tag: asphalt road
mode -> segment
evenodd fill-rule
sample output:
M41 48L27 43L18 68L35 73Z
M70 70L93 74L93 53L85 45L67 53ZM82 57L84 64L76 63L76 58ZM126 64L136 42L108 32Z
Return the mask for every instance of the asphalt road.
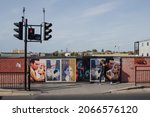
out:
M109 93L93 94L92 95L88 94L84 95L83 94L73 95L75 94L69 95L41 95L25 96L6 96L0 97L1 100L150 100L150 89L148 88L146 89L138 89L128 90L120 91Z

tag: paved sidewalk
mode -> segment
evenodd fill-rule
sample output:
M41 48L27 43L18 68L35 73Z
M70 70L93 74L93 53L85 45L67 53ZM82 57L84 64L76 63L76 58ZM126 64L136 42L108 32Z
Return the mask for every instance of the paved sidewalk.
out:
M150 88L150 84L137 84L136 87L134 83L122 83L112 84L112 85L108 83L103 83L100 85L97 83L81 82L77 82L75 83L40 83L36 84L36 83L31 84L31 91L26 91L22 89L0 89L0 96L22 96L45 95L66 95L83 94L92 94L109 93L122 90L126 90L138 88Z

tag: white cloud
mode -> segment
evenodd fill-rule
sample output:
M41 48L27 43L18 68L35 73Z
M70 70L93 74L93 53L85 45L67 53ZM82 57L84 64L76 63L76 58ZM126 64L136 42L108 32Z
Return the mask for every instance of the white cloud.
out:
M115 8L116 4L114 2L110 2L110 3L101 4L88 9L87 10L83 12L82 17L90 17L100 15L111 11Z

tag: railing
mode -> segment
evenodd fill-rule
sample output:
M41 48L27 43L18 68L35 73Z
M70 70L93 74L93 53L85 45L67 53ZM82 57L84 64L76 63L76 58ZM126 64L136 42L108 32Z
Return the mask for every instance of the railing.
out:
M24 73L22 72L0 72L0 87L3 88L13 89L13 88L17 89L15 88L21 89L19 88L24 88Z
M137 83L150 83L150 66L136 66L135 69L135 85L136 87Z

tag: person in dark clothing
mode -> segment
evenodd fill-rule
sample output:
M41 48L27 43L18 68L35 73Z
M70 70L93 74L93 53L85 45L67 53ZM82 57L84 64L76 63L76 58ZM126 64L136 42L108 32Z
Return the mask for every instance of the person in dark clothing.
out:
M98 72L100 74L99 77L99 85L101 85L102 78L105 77L105 73L104 75L105 69L105 61L102 59L100 62L100 68Z

